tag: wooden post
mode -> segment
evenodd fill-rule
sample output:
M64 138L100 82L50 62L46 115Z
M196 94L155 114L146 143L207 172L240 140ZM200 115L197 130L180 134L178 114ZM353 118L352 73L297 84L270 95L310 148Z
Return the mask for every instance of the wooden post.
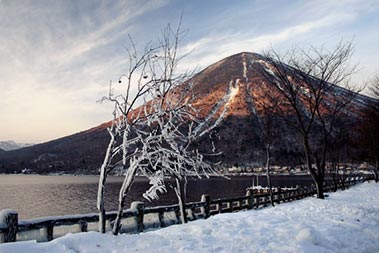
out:
M297 191L296 189L295 199L301 199L302 198L301 194L301 190L299 186L300 185L296 185Z
M46 235L47 241L49 241L53 240L53 233L54 229L54 225L53 223L49 225L46 227Z
M281 196L282 192L281 194L281 189L280 186L277 190L277 203L280 204L281 200Z
M263 198L263 206L266 207L267 206L268 198L269 197L265 196Z
M237 202L237 207L236 205L237 209L237 210L241 210L242 208L242 201L240 200L238 201Z
M161 229L162 228L165 227L164 218L164 212L163 210L159 211L158 215Z
M247 198L248 196L247 203L247 209L250 210L253 208L253 201L254 203L253 193L251 189L248 189L246 193Z
M79 224L81 232L88 232L88 223L85 221L79 221Z
M203 206L201 209L201 211L204 216L204 217L206 220L209 216L210 218L210 196L208 195L203 194L201 198L201 202L205 202L204 208Z
M192 220L196 220L197 218L195 210L195 208L190 208L192 217Z
M192 207L189 207L187 210L187 220L194 220L194 217L193 219L194 215L194 212Z
M0 224L3 223L7 229L7 230L4 234L4 242L15 242L17 237L18 227L18 214L15 210L5 209L0 212Z
M180 209L176 210L175 209L176 223L177 224L182 223L181 220L181 214ZM185 213L185 210L184 211Z
M227 212L232 212L233 210L233 202L232 201L228 201L227 203L226 201L226 206Z
M143 220L144 218L144 211L145 205L144 207L144 202L136 201L131 203L131 207L132 211L133 209L137 211L137 217L136 215L137 225L137 231L138 233L143 232L144 228Z
M255 198L256 202L256 207L254 208L258 209L260 204L260 197L258 194Z
M301 198L305 198L306 197L305 194L305 190L302 186L301 191Z

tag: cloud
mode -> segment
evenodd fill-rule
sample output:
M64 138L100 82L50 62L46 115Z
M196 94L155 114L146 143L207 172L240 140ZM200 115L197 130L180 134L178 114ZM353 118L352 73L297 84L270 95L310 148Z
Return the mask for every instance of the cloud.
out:
M108 81L120 72L123 56L113 52L122 50L122 42L126 36L133 28L133 20L150 12L160 8L168 3L167 1L141 1L137 2L115 1L105 1L97 5L81 1L76 4L65 2L27 2L22 5L18 1L0 2L0 36L1 40L0 55L0 123L0 139L13 139L17 141L36 142L45 141L76 132L103 122L111 117L111 110L108 105L100 105L95 102L103 95L107 93Z
M379 36L373 29L379 24L377 1L348 0L344 1L281 1L279 5L277 1L250 1L238 5L231 1L224 1L217 3L198 1L183 1L155 0L128 1L124 0L66 1L25 1L1 0L0 8L0 139L13 139L22 142L47 140L85 129L109 119L111 110L107 105L99 105L94 102L107 92L109 80L118 78L126 64L122 45L127 39L127 34L131 32L138 40L138 47L142 46L140 39L145 40L155 39L162 25L176 19L184 11L183 27L189 27L190 31L179 51L183 54L191 52L182 62L179 71L191 69L197 66L204 67L232 54L244 51L259 51L271 45L276 49L283 50L293 45L301 46L339 40L344 36L349 39L353 37L352 30L356 32L357 52L360 57L368 62L368 75L377 65L378 56L373 41L377 41Z
M199 66L203 67L216 61L224 57L237 53L245 51L258 52L271 46L275 46L289 40L296 40L301 39L305 34L321 32L319 30L328 28L340 23L344 23L353 21L357 17L353 14L338 13L326 16L322 18L309 21L305 21L302 23L287 27L283 27L270 33L257 34L253 33L243 33L239 31L235 32L236 33L210 35L202 38L195 42L191 42L182 47L181 51L190 53L186 63L186 68Z

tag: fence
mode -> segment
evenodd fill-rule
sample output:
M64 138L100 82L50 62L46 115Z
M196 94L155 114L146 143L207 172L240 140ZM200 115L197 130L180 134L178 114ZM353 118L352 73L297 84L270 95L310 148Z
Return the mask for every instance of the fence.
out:
M39 242L48 241L69 233L93 231L98 231L98 226L99 216L97 213L69 216L48 217L30 220L18 220L18 215L16 211L8 210L3 210L0 214L0 243L30 240L36 240ZM248 189L246 195L241 197L214 199L213 201L209 195L202 195L200 202L186 203L186 212L189 221L200 219L205 219L212 215L243 210L257 209L266 206L270 204L270 194L266 192ZM178 205L154 207L145 207L143 202L133 202L130 208L124 211L122 215L122 224L121 233L138 233L148 229L165 227L171 225L180 223L180 210ZM299 187L283 189L277 188L273 190L273 201L278 204L311 196L316 193L315 186L301 188ZM352 177L338 182L337 188L343 189L356 184L373 178L366 176L359 177ZM108 212L106 215L106 221L107 230L110 231L113 221L116 217L116 212ZM324 185L324 191L327 192L334 189L334 185Z

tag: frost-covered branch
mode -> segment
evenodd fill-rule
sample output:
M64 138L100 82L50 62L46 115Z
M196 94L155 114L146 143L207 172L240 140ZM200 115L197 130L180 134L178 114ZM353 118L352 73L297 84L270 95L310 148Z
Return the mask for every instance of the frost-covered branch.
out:
M195 133L194 128L199 125L197 118L198 113L193 106L194 97L191 83L186 81L195 74L191 72L176 74L176 70L181 60L178 50L178 45L184 35L179 25L174 31L169 24L162 32L162 36L157 45L148 44L140 57L133 41L126 49L129 59L128 71L120 77L116 85L111 83L108 97L104 97L101 101L109 101L115 104L114 117L110 133L113 139L109 145L105 155L98 189L104 189L107 174L118 167L125 176L119 195L118 213L112 229L114 234L118 234L121 227L121 218L127 196L137 173L146 176L150 181L151 186L143 196L149 200L158 198L159 194L166 193L165 176L172 176L178 181L178 189L183 217L185 201L185 183L188 176L202 177L217 174L211 164L207 162L203 154L194 147L193 142L199 138ZM100 216L105 214L104 201L104 192L98 196ZM100 231L105 231L104 224L100 224Z

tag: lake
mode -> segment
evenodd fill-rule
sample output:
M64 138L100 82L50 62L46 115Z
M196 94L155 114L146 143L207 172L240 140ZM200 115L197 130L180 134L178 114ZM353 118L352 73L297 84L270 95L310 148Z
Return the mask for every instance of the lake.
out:
M97 212L96 205L98 176L53 176L31 175L0 175L0 210L10 208L18 211L20 219L27 219L46 216L77 214ZM208 194L213 198L222 198L243 196L246 192L246 188L251 186L256 177L248 176L234 176L229 179L215 177L208 179L189 179L187 193L187 202L199 201L202 194ZM128 207L132 201L144 201L147 206L151 206L171 204L176 204L176 196L172 188L175 182L169 179L166 185L168 192L160 196L159 200L150 202L143 198L142 194L148 189L149 185L146 178L137 177L132 187L131 192L128 197L126 206ZM117 208L118 193L122 183L123 177L109 177L107 182L105 203L107 211L116 210ZM292 176L273 176L272 179L273 186L281 186L310 185L312 182L310 176ZM259 185L266 186L265 176L261 176L259 180Z

